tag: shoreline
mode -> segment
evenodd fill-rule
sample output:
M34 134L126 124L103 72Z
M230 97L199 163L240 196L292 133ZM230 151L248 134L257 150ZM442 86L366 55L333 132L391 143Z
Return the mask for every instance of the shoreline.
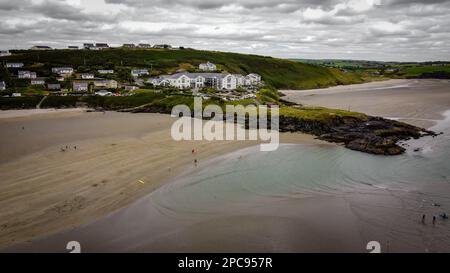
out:
M202 141L198 142L190 141L176 142L170 138L170 126L173 120L169 115L151 114L136 114L109 112L105 114L96 112L69 114L63 112L41 115L0 119L1 137L3 141L1 145L0 178L0 220L0 244L1 248L85 224L126 206L174 179L185 171L194 168L193 160L197 159L200 165L205 161L227 153L258 144L251 141L218 141L214 142ZM281 141L303 143L323 143L312 136L304 134L288 134L281 134ZM190 152L195 146L196 151L195 156ZM64 152L59 151L67 145L68 149ZM42 145L36 150L36 144ZM55 130L53 134L47 130ZM21 143L19 150L17 143Z

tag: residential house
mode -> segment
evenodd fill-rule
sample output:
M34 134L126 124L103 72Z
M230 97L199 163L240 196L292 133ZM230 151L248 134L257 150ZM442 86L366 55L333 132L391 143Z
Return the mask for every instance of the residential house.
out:
M2 57L11 56L12 54L7 50L0 50L0 57Z
M95 88L100 88L115 89L119 86L118 85L117 81L113 80L95 80L94 83Z
M89 90L89 86L88 82L82 81L74 81L73 84L73 91L76 92L87 92Z
M68 46L68 49L73 50L77 50L80 48L77 46Z
M187 89L189 88L196 89L204 87L208 87L220 90L232 90L237 88L235 76L231 74L213 73L190 73L184 72L182 73L178 73L171 75L166 75L151 79L148 81L156 86L171 86L182 89Z
M36 45L32 47L31 50L52 50L52 48L48 46Z
M136 47L141 48L151 48L153 47L149 44L141 43Z
M53 69L52 67L52 72L61 76L70 76L74 72L73 68L69 67L54 67Z
M162 49L171 49L172 47L171 45L165 44L161 44L157 45L154 45L153 48Z
M4 81L0 81L0 90L6 90L6 83Z
M94 79L95 77L95 75L91 73L82 73L81 76L82 79Z
M123 44L123 46L121 47L126 48L136 48L136 45L134 44Z
M27 71L18 71L18 78L21 79L36 79L37 77L36 73L35 72Z
M83 46L84 50L85 49L91 50L90 49L95 47L96 46L92 43L84 43Z
M146 69L134 69L131 71L131 75L134 77L139 77L145 75L149 75L149 71Z
M128 91L134 91L140 88L136 86L131 86L127 85L123 87L125 88L124 89Z
M47 89L52 90L59 90L61 89L61 85L59 84L47 84Z
M208 61L207 63L202 63L199 65L199 69L205 71L216 71L217 69L216 65Z
M9 68L21 68L25 65L22 63L6 63L6 67Z
M250 73L252 74L248 74L245 78L245 85L257 85L261 84L261 80L262 80L261 76L255 73Z
M102 69L98 70L98 73L101 74L113 74L114 72L114 70L108 69Z
M106 43L96 43L95 46L96 48L101 49L105 49L109 48L109 45Z
M36 79L31 79L31 85L45 85L45 79L43 78L34 78Z
M245 76L244 76L240 74L234 74L234 75L236 79L236 85L239 87L245 86L246 84L246 80Z
M11 97L21 97L21 93L13 93L12 92Z

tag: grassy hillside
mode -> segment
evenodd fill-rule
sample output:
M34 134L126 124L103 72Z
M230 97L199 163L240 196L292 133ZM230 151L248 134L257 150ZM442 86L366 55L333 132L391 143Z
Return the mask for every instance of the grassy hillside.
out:
M240 73L245 74L254 72L260 74L266 83L276 88L283 89L303 89L324 87L342 84L358 83L362 81L360 77L351 73L344 73L336 69L269 57L231 53L204 51L189 49L172 50L154 49L143 50L129 49L109 49L101 51L94 51L82 50L76 51L66 50L44 51L13 51L14 55L1 59L5 61L15 61L24 62L28 68L38 72L39 76L49 76L51 67L63 65L72 66L79 71L91 71L102 68L111 68L123 75L129 74L129 68L146 68L151 69L153 75L173 72L181 68L193 71L201 62L210 61L216 63L219 69L233 73Z

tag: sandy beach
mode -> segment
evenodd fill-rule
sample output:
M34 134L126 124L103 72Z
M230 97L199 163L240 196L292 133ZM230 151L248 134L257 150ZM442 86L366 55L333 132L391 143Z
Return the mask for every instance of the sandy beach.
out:
M130 204L138 199L177 177L182 172L194 167L194 159L198 160L200 165L206 160L242 148L258 144L251 141L183 141L177 142L171 138L170 129L174 119L168 115L152 114L136 114L109 112L105 114L96 112L86 113L82 108L68 110L27 110L0 112L0 248L82 225ZM289 143L322 143L311 136L300 134L282 134L282 141ZM192 149L196 151L193 156Z
M442 113L450 108L450 81L446 80L418 80L397 79L392 80L345 86L340 86L323 89L305 90L280 90L286 95L284 99L289 100L309 106L319 106L361 112L371 115L397 119L421 127L428 128L436 124L437 121L443 119Z

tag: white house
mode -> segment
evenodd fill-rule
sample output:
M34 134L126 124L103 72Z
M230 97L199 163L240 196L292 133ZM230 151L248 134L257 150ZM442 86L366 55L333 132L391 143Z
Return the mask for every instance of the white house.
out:
M27 71L18 71L18 78L21 79L36 79L37 76L35 72Z
M114 72L114 70L108 69L102 69L98 70L98 73L101 74L113 74Z
M216 71L217 69L216 65L208 61L207 63L202 63L199 65L199 69L205 71Z
M131 71L131 75L134 77L139 77L145 75L149 75L149 71L146 69L134 69Z
M47 89L52 90L57 90L61 89L61 85L59 84L47 84Z
M9 68L21 68L25 65L22 63L6 63L6 67Z
M234 78L235 76L236 82L236 86L241 87L239 86L244 86L245 84L245 77L243 75L239 74L233 74Z
M82 82L74 81L73 84L73 91L78 92L87 92L89 88L88 82Z
M52 72L59 75L69 76L70 75L74 72L73 68L69 67L54 67L53 69L52 67Z
M21 97L21 93L12 93L11 96L14 97Z
M213 73L190 73L185 72L181 73L177 73L172 75L166 75L151 79L147 81L157 86L171 86L182 89L186 89L191 88L196 89L204 87L209 87L214 88L220 90L224 89L227 90L232 90L237 88L235 76L231 74Z
M4 81L0 81L0 90L6 90L6 83Z
M31 85L45 85L45 80L41 78L37 78L35 79L31 79Z
M116 89L118 85L117 81L113 80L101 79L103 80L95 80L94 82L94 86L97 88L101 88Z
M255 73L251 73L245 77L246 83L246 85L257 85L261 83L261 76Z
M151 48L153 47L149 44L141 43L136 47L141 48Z
M48 46L36 45L32 47L31 50L51 50L52 48Z
M95 75L94 77L94 74L88 73L82 73L81 76L82 79L94 79Z
M7 50L0 50L0 57L2 57L11 56L12 54Z

